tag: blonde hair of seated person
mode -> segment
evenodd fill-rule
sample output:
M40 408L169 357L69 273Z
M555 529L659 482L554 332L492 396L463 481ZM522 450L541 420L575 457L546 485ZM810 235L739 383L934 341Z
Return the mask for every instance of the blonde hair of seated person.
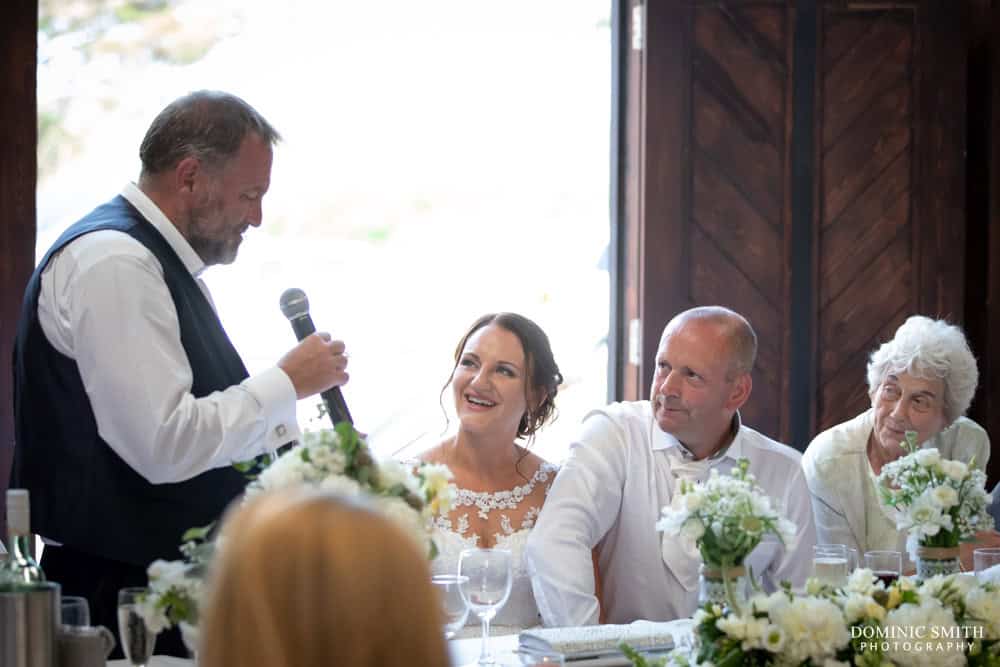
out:
M444 667L449 664L442 626L442 613L426 559L412 539L384 517L359 503L316 492L297 491L260 495L229 514L222 528L224 540L209 580L208 598L201 622L200 667L232 667L409 666Z

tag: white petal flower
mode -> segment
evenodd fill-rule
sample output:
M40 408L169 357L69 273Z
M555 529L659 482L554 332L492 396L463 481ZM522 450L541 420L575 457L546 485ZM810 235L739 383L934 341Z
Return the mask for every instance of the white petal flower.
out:
M916 454L916 459L919 464L925 467L933 467L938 465L941 461L940 452L935 448L930 448L928 449L921 449Z
M958 503L958 495L954 488L945 484L935 487L931 492L933 499L941 508L948 509Z

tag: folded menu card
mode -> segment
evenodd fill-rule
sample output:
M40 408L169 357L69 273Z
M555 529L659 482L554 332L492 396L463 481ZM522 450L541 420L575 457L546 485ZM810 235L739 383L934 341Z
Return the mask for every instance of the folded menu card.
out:
M679 631L676 622L663 622L638 621L625 625L606 625L554 628L541 628L523 631L519 636L519 651L551 651L562 653L568 661L572 661L619 657L621 664L628 664L617 647L622 640L637 650L645 652L662 652L673 648L673 632ZM599 664L620 664L602 660Z

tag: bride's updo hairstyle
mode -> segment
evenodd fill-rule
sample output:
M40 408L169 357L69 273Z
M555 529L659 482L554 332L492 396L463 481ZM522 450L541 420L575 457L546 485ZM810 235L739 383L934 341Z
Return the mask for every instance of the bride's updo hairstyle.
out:
M456 368L468 340L477 331L489 325L494 324L514 334L520 341L525 357L526 369L526 402L529 407L520 420L517 434L518 438L529 438L545 424L555 418L555 398L564 379L555 360L548 337L536 323L526 317L515 313L502 312L486 314L477 319L460 340L455 350L454 357Z

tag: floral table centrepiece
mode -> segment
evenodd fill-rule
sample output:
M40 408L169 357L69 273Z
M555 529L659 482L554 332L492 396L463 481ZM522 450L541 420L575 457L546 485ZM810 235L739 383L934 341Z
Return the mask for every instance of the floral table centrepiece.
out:
M664 660L650 661L630 652L635 667L659 665L733 667L737 666L856 667L956 666L1000 667L1000 588L962 575L937 576L918 584L903 577L887 587L867 569L858 569L850 577L845 587L837 589L810 578L805 591L797 594L787 588L769 595L755 595L740 613L717 605L707 605L694 615L695 651L676 650Z
M795 540L796 526L773 509L771 498L756 484L754 476L749 471L749 461L742 457L729 475L720 475L712 468L708 481L701 483L680 480L679 491L664 509L656 528L671 536L680 536L688 548L697 547L703 562L700 579L699 604L710 602L739 606L746 598L748 590L744 561L766 534L775 534L786 546Z
M340 423L334 430L306 431L301 442L290 448L261 470L257 465L242 464L237 466L251 477L245 496L250 497L263 492L305 485L317 487L344 496L368 496L376 508L403 528L431 558L436 557L436 546L431 538L433 516L450 511L455 494L450 470L444 465L424 464L414 470L395 461L376 462L366 443L349 423ZM179 624L186 644L192 652L197 640L197 630L204 578L220 540L210 538L212 526L188 530L182 538L182 561L156 560L147 570L151 594L141 603L140 610L152 632L157 632Z
M991 498L985 491L986 476L983 472L961 461L943 459L936 448L918 449L915 431L906 431L904 445L908 454L884 466L878 478L882 501L898 510L897 529L908 531L906 547L911 559L917 563L917 576L922 579L941 574L950 574L959 572L958 548L960 542L972 539L977 531L992 527L994 523L987 510Z

